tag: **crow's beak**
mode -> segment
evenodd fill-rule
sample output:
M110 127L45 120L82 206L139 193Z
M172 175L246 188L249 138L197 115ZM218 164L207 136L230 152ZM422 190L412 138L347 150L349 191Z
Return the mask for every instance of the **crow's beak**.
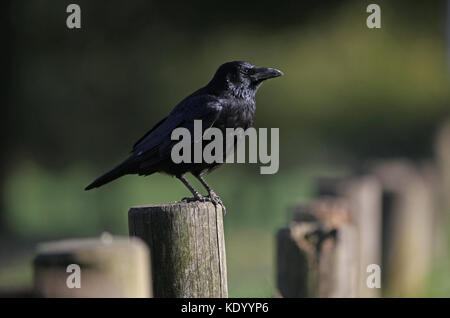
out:
M284 74L280 71L276 69L272 68L265 68L261 67L261 68L256 67L251 70L251 72L250 76L253 81L261 81L272 78L278 77L283 75Z

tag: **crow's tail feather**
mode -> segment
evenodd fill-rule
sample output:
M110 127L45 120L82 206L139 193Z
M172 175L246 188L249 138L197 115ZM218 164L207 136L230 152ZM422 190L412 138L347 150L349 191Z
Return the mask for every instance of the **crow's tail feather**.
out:
M85 188L85 190L88 190L99 187L116 179L122 176L127 174L132 173L132 164L130 158L129 158L110 171L101 176L94 181Z

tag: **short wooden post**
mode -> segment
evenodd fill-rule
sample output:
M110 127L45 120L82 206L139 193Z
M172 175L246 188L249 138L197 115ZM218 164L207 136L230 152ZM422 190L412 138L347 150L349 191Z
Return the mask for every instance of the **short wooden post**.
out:
M450 135L450 120L447 120L440 128L437 134L435 144L435 150L437 166L435 173L439 176L434 178L434 184L438 184L437 194L438 192L438 207L435 222L435 256L440 257L445 257L450 249L446 237L447 237L446 233L447 229L443 225L448 224L450 216Z
M129 227L130 235L139 237L145 241L149 247L152 257L153 288L155 297L228 297L227 285L226 262L223 223L223 212L221 207L208 202L203 203L197 202L186 203L181 202L171 204L143 206L131 208L129 212Z
M357 271L356 252L356 233L349 221L349 215L347 207L343 200L335 198L322 198L309 205L303 205L295 209L289 228L279 230L277 237L277 283L280 296L285 297L356 297L356 275Z
M405 297L421 296L429 273L433 256L433 248L435 208L434 196L432 188L422 172L413 165L405 161L389 161L377 165L374 170L384 189L383 208L383 264L382 269L386 294L390 296Z
M299 248L291 236L290 228L282 228L277 232L276 239L276 261L277 271L276 276L278 292L278 296L289 298L301 298L308 297L310 293L310 288L308 284L309 279L307 274L310 274L308 270L308 255Z
M381 232L382 210L382 194L381 187L378 181L374 176L366 175L347 179L338 186L340 194L347 199L351 215L352 223L354 224L357 234L357 249L358 273L357 277L358 285L357 297L375 297L379 296L379 289L375 288L370 288L367 286L366 279L368 275L367 269L370 264L375 264L381 266Z
M436 137L435 148L437 163L441 180L442 194L441 192L444 213L447 215L450 213L450 195L449 197L450 189L450 121L448 121L440 128L438 133Z
M76 239L45 243L38 246L37 255L34 261L34 280L35 292L38 296L50 298L84 297L151 297L151 291L149 265L149 256L147 247L141 240L115 237L108 235L103 235L101 239Z
M319 247L318 297L357 297L357 272L358 268L357 253L357 234L352 222L347 199L340 197L331 198L324 197L316 200L313 205L313 212L322 223L322 236Z

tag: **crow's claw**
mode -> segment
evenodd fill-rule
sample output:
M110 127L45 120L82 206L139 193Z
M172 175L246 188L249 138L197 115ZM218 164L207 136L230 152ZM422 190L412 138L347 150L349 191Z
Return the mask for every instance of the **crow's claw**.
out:
M220 205L223 211L223 215L226 215L226 210L225 206L220 198L213 192L208 195L206 197L199 194L197 196L191 197L185 197L181 199L181 202L187 202L185 203L196 202L210 202L214 204L215 206Z
M214 191L210 191L208 198L215 206L220 205L223 211L223 215L226 215L226 208L224 204L220 198Z
M209 201L209 198L207 197L205 197L199 194L199 195L192 197L185 197L180 200L183 202L189 203L192 202L205 202Z

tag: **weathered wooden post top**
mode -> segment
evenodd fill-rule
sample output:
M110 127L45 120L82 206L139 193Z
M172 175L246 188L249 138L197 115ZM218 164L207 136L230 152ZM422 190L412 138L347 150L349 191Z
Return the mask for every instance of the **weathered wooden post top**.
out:
M277 284L279 296L286 297L356 297L356 288L355 279L356 273L355 256L356 250L355 246L356 238L354 229L351 225L347 202L341 198L320 198L309 204L295 206L292 211L288 227L280 229L277 234Z
M149 257L148 249L142 240L117 237L106 234L100 238L73 239L43 243L38 246L37 253L34 263L34 278L35 292L38 296L51 298L60 297L150 297L151 293Z
M228 297L224 235L223 224L223 212L221 206L208 202L177 202L169 204L132 207L129 212L129 231L131 236L137 236L146 242L149 247L152 258L152 274L154 297Z

